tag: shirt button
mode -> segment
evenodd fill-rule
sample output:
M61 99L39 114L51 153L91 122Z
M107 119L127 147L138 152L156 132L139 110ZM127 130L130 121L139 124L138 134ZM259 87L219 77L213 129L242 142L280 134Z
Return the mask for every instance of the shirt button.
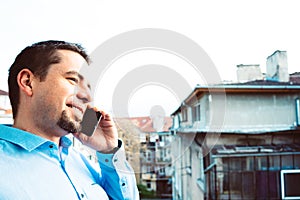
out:
M84 194L81 194L81 198L84 198Z
M54 147L52 143L51 145L50 143L49 148L53 148Z
M117 162L119 160L116 158L115 157L114 162Z
M105 159L105 162L109 162L109 160L107 159Z

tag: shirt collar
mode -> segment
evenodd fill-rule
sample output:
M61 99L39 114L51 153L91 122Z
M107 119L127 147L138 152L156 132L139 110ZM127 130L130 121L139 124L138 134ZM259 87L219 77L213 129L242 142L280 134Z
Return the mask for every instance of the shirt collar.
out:
M60 142L60 146L64 147L62 148L67 148L71 146L72 145L72 141L67 137L63 136L62 138L61 136Z
M3 125L0 125L0 139L2 139L8 141L17 145L27 150L27 151L31 151L35 149L41 145L47 142L49 142L50 141L46 139L26 131L21 130L16 128ZM60 143L61 147L70 147L72 143L71 140L66 137L62 137Z

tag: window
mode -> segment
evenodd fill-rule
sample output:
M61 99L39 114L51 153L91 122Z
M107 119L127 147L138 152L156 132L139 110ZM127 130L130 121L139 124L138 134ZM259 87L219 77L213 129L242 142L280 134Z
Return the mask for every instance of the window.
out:
M147 189L151 189L151 181L150 180L146 180L146 183Z
M238 156L234 157L226 156L215 157L216 166L215 171L208 171L206 177L211 178L208 182L208 187L212 191L211 195L211 199L257 199L258 196L261 199L280 199L280 185L282 185L282 181L280 181L280 172L284 169L298 169L300 155L298 151L297 154L276 155L268 155ZM295 184L286 188L290 191L294 192L299 190L294 190L294 185L298 186L300 184L294 180L298 180L300 176L300 171L298 176L292 178ZM200 187L202 183L198 178L198 184ZM300 194L298 191L297 195Z
M198 104L194 106L193 105L192 112L193 121L200 121L201 119L200 108L200 104Z
M292 170L282 170L281 173L281 193L282 199L299 199L300 197L299 185L300 183L300 170L296 169Z
M165 175L165 167L163 166L162 165L159 169L159 174L161 175Z
M182 115L182 121L188 121L188 113L187 115L188 111L187 113L187 108L185 107L183 107L181 111Z

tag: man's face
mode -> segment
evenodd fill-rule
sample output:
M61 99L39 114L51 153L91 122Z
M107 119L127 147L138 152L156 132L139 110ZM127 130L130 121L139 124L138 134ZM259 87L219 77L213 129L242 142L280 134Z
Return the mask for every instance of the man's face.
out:
M45 80L37 84L33 93L33 111L34 121L36 124L37 128L55 135L59 135L60 136L72 132L78 132L80 129L80 123L82 119L84 111L86 110L88 104L91 100L90 87L88 83L83 76L78 73L81 67L85 62L84 58L79 54L75 52L67 50L58 50L57 52L61 58L61 62L57 64L53 64L50 66Z

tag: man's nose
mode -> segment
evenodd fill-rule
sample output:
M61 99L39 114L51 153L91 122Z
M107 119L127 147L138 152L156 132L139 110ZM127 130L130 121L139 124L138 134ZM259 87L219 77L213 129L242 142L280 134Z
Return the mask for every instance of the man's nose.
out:
M76 93L77 98L81 100L85 103L91 102L92 100L91 91L89 87L87 86L86 86L80 85L82 86L78 86L77 89L77 95Z

